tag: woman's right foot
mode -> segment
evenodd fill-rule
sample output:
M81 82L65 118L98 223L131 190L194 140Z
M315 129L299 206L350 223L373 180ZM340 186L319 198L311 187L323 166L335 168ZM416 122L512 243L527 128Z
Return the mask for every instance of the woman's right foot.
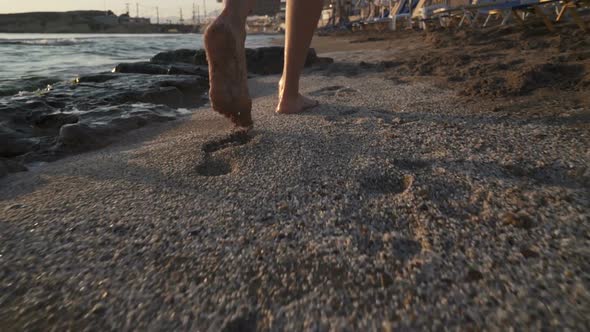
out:
M287 97L280 98L279 103L276 110L276 113L283 114L295 114L303 112L311 108L315 107L319 104L318 101L309 98L300 94L296 97L292 98L285 98Z
M245 54L245 29L244 22L234 19L223 12L208 28L204 35L204 39L208 63L210 88L209 95L214 110L228 117L237 125L247 127L252 125L251 110L251 104L247 83L247 72Z
M303 112L311 108L313 108L320 104L319 102L299 94L295 97L287 97L286 95L283 77L282 76L278 84L279 92L279 102L275 113L282 114L295 114Z

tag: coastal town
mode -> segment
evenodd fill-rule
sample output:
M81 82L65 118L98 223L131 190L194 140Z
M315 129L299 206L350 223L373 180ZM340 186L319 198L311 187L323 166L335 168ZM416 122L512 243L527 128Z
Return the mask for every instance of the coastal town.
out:
M143 5L137 1L133 9L129 2L119 16L112 10L94 10L59 12L39 12L4 14L0 14L0 33L198 33L215 17L216 11L208 11L204 0L201 4L193 3L191 8L165 8L169 15L165 16L164 8ZM249 21L252 32L279 32L284 19L285 3L278 0L260 0L255 8Z

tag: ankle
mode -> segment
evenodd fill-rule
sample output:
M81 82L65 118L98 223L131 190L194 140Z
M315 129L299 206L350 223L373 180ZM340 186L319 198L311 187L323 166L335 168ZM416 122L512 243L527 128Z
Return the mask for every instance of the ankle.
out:
M282 100L284 99L289 100L295 99L299 96L298 87L298 86L293 87L283 82L279 82L279 99Z
M299 94L291 95L286 95L284 94L279 96L279 100L278 104L280 105L291 104L296 102L300 97L300 95Z

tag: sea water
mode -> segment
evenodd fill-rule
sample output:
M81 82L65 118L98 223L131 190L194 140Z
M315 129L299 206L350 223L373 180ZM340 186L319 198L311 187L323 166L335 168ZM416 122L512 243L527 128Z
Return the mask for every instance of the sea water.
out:
M34 91L57 81L72 79L79 75L110 71L119 63L123 62L146 61L159 52L183 48L196 49L203 47L203 39L201 34L12 34L0 33L0 96L7 96L15 94L21 91ZM255 47L270 46L276 36L268 35L249 35L246 41L246 47Z

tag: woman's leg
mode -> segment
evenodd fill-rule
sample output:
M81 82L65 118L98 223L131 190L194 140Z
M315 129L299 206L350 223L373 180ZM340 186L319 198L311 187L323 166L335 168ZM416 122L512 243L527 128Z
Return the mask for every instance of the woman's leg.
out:
M317 105L318 103L299 94L299 81L305 62L313 35L318 23L319 18L323 5L323 0L287 0L286 23L285 50L285 61L283 73L279 86L279 103L277 109L277 113L297 113L309 108Z
M248 126L252 125L251 112L251 99L249 95L247 83L247 74L244 45L246 36L245 25L246 19L256 0L226 0L225 7L221 14L208 28L204 36L205 45L209 67L210 89L210 97L213 109L227 116L236 124L242 126Z

